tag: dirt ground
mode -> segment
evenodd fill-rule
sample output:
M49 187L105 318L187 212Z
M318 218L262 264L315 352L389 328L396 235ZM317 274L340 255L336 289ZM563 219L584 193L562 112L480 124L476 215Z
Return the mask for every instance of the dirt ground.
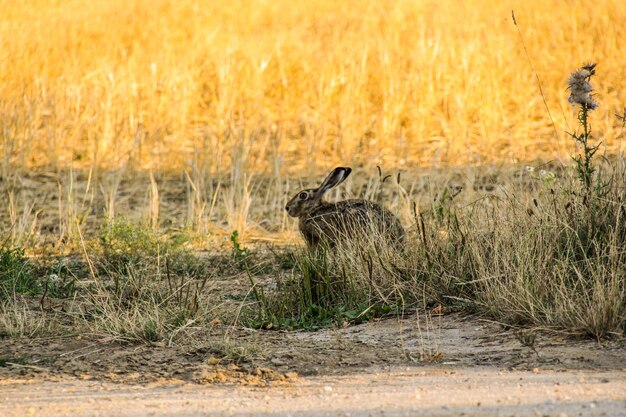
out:
M210 336L188 335L196 342L184 344L125 345L110 341L78 337L23 341L0 341L0 416L42 415L49 416L117 415L121 416L176 415L186 416L203 415L343 415L347 416L412 415L514 415L585 416L589 415L626 416L626 344L623 339L601 342L573 340L563 336L538 334L533 348L523 346L511 330L478 318L452 314L434 317L416 316L387 319L344 328L323 330L316 332L252 330L217 325Z

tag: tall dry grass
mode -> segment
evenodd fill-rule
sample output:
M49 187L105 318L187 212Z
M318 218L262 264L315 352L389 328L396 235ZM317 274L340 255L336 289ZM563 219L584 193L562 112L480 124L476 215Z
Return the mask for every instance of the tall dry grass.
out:
M388 166L458 164L565 157L572 147L563 131L574 119L564 100L564 78L573 64L592 58L601 64L605 78L599 91L603 105L596 126L610 150L618 147L612 113L626 101L622 58L626 52L626 10L620 1L493 1L474 2L411 0L365 2L289 1L218 1L79 0L18 2L0 1L0 113L3 178L16 169L42 166L56 168L83 167L179 170L201 159L207 173L227 172L233 165L254 173L303 175L327 168L338 162ZM556 132L543 104L510 14L513 8L554 120Z

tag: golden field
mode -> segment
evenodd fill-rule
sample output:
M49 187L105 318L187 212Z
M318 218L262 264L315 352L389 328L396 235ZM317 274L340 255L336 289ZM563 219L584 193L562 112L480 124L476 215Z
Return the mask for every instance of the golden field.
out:
M285 171L292 175L318 173L338 163L389 167L479 164L565 157L574 150L565 131L575 126L575 113L566 102L566 78L570 71L590 59L599 62L598 95L602 105L593 122L610 151L619 146L616 114L626 102L624 59L626 55L626 10L620 1L417 1L263 1L65 0L13 1L0 1L0 116L4 172L25 167L85 167L118 168L127 164L141 169L178 170L197 161L213 172L227 171L234 160L255 172ZM542 101L536 80L510 15L513 9L555 125Z

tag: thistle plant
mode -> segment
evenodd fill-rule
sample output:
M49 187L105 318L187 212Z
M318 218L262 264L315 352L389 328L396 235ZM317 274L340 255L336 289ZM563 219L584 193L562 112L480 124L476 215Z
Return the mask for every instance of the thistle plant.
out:
M592 96L593 88L590 82L591 77L595 74L596 63L589 63L579 69L571 74L568 80L568 87L570 94L568 101L573 105L579 107L578 116L578 121L582 128L582 132L578 133L570 133L574 140L582 146L582 154L577 155L573 158L576 163L577 173L584 187L586 196L590 196L595 168L592 162L593 157L599 148L600 143L594 145L590 144L591 134L591 126L588 119L590 111L594 110L598 107L598 103Z

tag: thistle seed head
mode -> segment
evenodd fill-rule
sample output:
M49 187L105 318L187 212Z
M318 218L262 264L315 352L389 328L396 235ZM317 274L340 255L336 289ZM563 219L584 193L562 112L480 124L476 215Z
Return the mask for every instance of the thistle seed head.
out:
M595 73L595 63L591 64L587 64L578 70L572 73L568 79L568 86L570 93L568 100L571 104L576 105L586 106L587 109L592 110L596 109L598 105L597 101L592 96L593 88L590 83L590 79Z

